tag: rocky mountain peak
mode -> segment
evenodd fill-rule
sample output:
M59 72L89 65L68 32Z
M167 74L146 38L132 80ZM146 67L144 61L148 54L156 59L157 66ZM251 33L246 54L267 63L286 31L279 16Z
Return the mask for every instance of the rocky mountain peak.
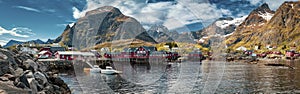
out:
M247 26L253 26L251 27L255 26L254 27L263 25L265 23L270 20L273 16L274 14L274 10L273 12L265 2L264 4L263 4L259 7L253 10L246 19L242 25Z
M121 11L119 9L112 6L102 6L104 7L100 7L96 9L89 11L86 13L86 17L88 15L92 15L107 12L105 13L110 13L116 15L122 15Z
M254 10L252 11L260 14L269 13L274 13L274 11L272 11L269 7L267 3L263 3L262 5Z
M149 30L148 31L162 32L169 32L168 28L162 25L157 24L152 26L151 26Z
M175 41L167 34L171 34L168 32L170 32L167 27L164 27L166 26L156 24L156 25L151 26L149 30L147 32L150 36L158 42L166 42Z
M96 45L106 42L110 42L118 40L137 39L148 42L155 43L156 43L156 41L150 37L146 31L139 22L135 19L134 18L123 15L120 10L114 7L110 6L104 6L87 12L85 16L78 19L78 20L71 28L67 27L61 36L57 38L55 42L58 42L65 45L71 45L79 49L82 49L95 46Z

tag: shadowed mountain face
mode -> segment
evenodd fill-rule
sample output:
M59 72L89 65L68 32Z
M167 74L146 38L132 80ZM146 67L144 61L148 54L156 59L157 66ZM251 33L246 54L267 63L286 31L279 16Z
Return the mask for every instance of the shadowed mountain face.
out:
M275 13L269 9L267 5L265 4L251 12L249 16L246 19L236 30L233 35L232 35L225 41L229 45L233 45L233 47L241 46L242 45L250 47L250 46L260 44L282 45L291 45L292 43L300 41L300 36L299 38L300 32L300 22L299 24L300 18L300 3L299 1L297 2L286 2L281 5L276 11Z
M156 43L157 42L148 35L148 34L139 22L133 18L126 16L121 13L119 9L109 6L104 6L106 7L101 7L97 9L87 12L85 16L79 19L78 20L72 27L67 26L63 34L56 39L55 42L59 42L59 43L67 45L71 45L77 48L84 48L91 47L97 44L100 44L104 42L110 42L116 40L133 39L137 39L142 40L148 42Z

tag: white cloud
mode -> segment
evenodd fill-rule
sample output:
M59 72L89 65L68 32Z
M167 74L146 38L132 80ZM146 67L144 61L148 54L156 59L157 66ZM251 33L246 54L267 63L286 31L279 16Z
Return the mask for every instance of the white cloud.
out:
M264 1L262 0L246 0L249 1L252 5L256 5Z
M47 9L43 10L45 11L53 13L57 11L54 9Z
M3 46L9 41L4 40L0 40L0 45Z
M31 36L31 35L35 35L35 33L33 33L31 29L27 28L21 27L12 28L11 30L4 29L4 28L0 26L0 35L7 34L17 37L27 38Z
M86 12L103 6L113 6L118 8L123 14L136 18L144 27L148 27L154 24L162 24L166 26L170 29L174 29L180 27L184 27L184 25L197 22L203 22L205 26L206 25L210 24L216 19L222 17L222 15L231 15L231 11L224 9L218 9L215 4L210 4L208 0L179 0L175 1L178 3L170 2L146 3L144 2L146 1L138 0L134 1L128 0L87 0L87 4L85 8L81 11L74 7L73 8L73 16L76 20L77 19L84 16Z
M30 11L37 12L42 12L39 10L34 8L22 6L15 6L15 8L18 8Z
M82 13L75 7L72 8L73 12L73 16L76 20L77 19L84 16L85 15L82 15L86 13Z

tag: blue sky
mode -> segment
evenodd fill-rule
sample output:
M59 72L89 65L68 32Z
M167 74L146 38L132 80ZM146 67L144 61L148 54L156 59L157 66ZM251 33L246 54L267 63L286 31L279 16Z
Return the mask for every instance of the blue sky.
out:
M252 10L260 5L265 2L268 3L271 9L275 10L285 0L0 0L0 8L1 12L0 17L0 44L3 45L7 42L12 39L16 40L23 41L38 39L46 40L50 38L53 39L60 35L64 30L66 25L74 22L80 17L84 16L85 12L99 7L108 5L116 7L120 9L123 14L133 17L140 21L145 28L149 28L152 24L162 24L173 30L184 27L188 24L202 23L205 27L210 24L218 18L223 17L238 17L246 15Z

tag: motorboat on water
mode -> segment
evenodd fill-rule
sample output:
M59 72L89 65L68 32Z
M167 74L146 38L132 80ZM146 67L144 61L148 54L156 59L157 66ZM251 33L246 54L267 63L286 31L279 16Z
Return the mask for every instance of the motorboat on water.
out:
M101 72L101 68L97 65L94 65L90 70L90 72L95 73L100 73Z
M114 70L112 67L108 66L106 66L106 69L101 69L101 73L106 74L110 74L108 75L114 74L123 73L120 71Z

